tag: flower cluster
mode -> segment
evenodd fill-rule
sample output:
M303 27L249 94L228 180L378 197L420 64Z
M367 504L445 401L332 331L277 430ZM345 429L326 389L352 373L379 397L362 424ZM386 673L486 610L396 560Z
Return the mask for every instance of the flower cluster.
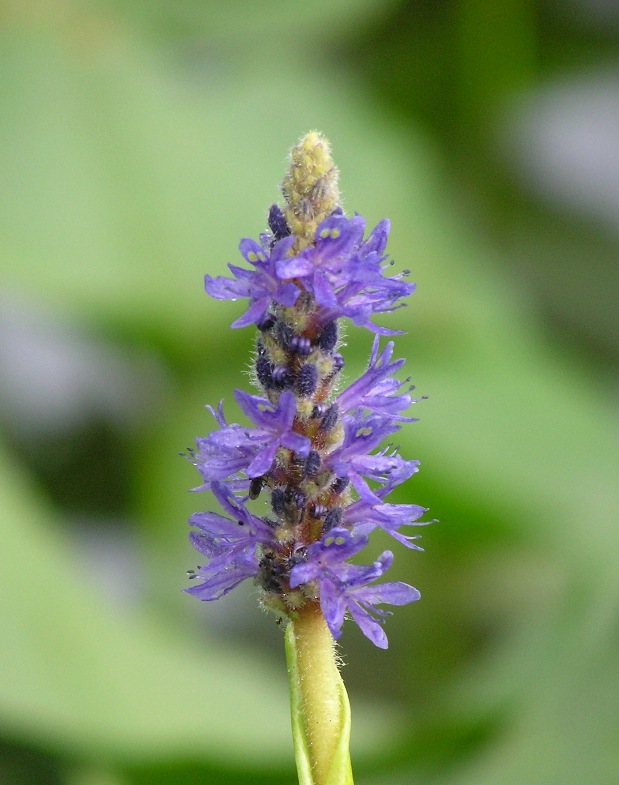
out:
M413 401L407 383L394 378L404 361L392 360L393 341L380 347L379 335L395 333L370 321L377 314L397 309L414 288L406 274L386 275L389 265L385 252L390 223L383 219L364 240L365 222L358 214L347 219L338 203L337 174L324 139L312 131L291 152L291 167L282 187L286 203L283 209L275 205L269 211L268 228L258 243L244 238L239 248L250 269L229 265L233 278L205 276L206 293L217 299L248 299L248 308L231 326L257 325L254 373L259 395L236 389L234 398L252 426L226 422L221 405L212 412L218 426L189 453L203 480L198 490L210 489L226 514L197 513L190 518L192 545L206 557L206 564L189 573L197 584L185 590L203 601L218 599L248 577L257 582L263 604L290 619L307 603L318 603L333 637L339 637L346 610L373 644L385 648L388 643L380 623L387 614L378 604L402 605L419 599L419 591L400 581L375 584L391 564L394 555L387 550L369 566L350 562L367 544L370 532L378 527L409 548L416 548L417 536L403 533L403 528L420 525L423 507L385 502L388 493L418 470L418 462L402 458L394 448L379 446L411 418L403 415ZM338 351L339 321L344 317L376 334L366 372L340 392L335 389L345 361ZM252 501L268 498L269 514L254 515Z

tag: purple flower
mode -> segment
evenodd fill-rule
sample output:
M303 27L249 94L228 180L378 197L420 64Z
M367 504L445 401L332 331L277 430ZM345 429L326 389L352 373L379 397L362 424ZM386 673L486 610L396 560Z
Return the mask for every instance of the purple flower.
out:
M246 443L251 443L253 447L257 447L257 454L245 471L249 477L257 477L266 473L272 465L277 449L281 447L291 450L302 457L307 457L310 449L310 442L309 438L292 430L296 414L296 399L292 392L284 391L280 396L276 407L264 398L248 394L240 390L235 390L234 397L245 414L256 424L257 428L251 431L245 430ZM241 428L237 426L237 435Z
M416 418L409 418L399 415L399 411L405 411L413 401L408 393L398 394L399 389L410 380L403 383L392 377L404 363L403 358L394 362L390 362L394 346L392 341L387 343L380 354L378 354L379 338L375 337L369 362L366 372L337 396L336 401L342 411L349 411L362 407L375 413L389 416L394 420L405 422L412 422Z
M385 437L399 429L397 425L392 422L392 418L365 412L359 409L355 412L343 417L344 437L342 444L326 456L324 463L339 477L345 477L350 481L361 498L372 504L380 503L381 499L376 492L371 491L363 476L383 485L388 484L393 487L416 471L418 461L406 461L393 450L390 454L387 448L373 455L367 454L383 441ZM398 478L398 482L394 482L392 475Z
M342 215L335 215L326 219L318 226L315 236L315 245L308 247L297 256L289 259L281 259L276 265L277 275L282 279L301 278L312 288L318 305L333 306L337 302L332 291L334 286L347 281L350 276L349 264L353 250L359 246L365 226L365 220L358 215L348 220Z
M235 423L226 424L220 402L217 415L210 406L209 408L216 418L220 428L207 436L196 440L197 450L191 456L205 483L194 490L207 490L213 482L224 482L232 488L238 490L247 486L247 481L238 476L241 472L248 478L261 476L268 471L280 446L291 450L306 458L310 448L310 439L291 430L296 416L296 399L289 390L281 394L277 405L271 404L267 399L249 394L236 389L233 396L245 414L256 424L257 428L248 428Z
M388 277L382 273L389 266L383 253L389 232L389 221L385 219L376 226L366 241L362 242L365 221L358 215L348 219L341 215L332 215L318 226L315 235L315 244L303 250L297 257L281 259L276 265L277 275L284 280L293 278L302 279L304 287L311 293L321 310L320 318L323 324L342 316L348 317L356 324L381 334L395 334L399 332L376 326L369 320L373 314L390 311L400 306L397 301L414 291L414 285L401 280L406 273Z
M247 311L232 323L230 327L237 328L260 322L272 301L288 307L294 305L301 290L291 282L283 282L276 276L276 265L285 257L293 242L293 237L285 237L275 244L270 254L254 241L248 238L243 239L238 247L246 261L254 265L255 270L248 270L231 264L227 265L235 278L205 276L205 290L214 299L228 299L249 298L250 305Z
M393 504L385 503L373 505L362 499L358 499L343 509L342 525L350 527L354 535L367 536L374 528L380 528L406 547L417 550L423 550L412 541L419 539L419 535L405 535L398 531L402 526L415 526L426 525L430 522L419 522L418 519L428 510L418 505L410 504Z
M415 285L402 280L407 275L408 271L392 276L385 276L384 272L391 264L383 254L391 223L385 219L377 225L368 238L360 247L350 266L351 275L345 286L339 288L337 298L338 308L324 315L329 319L345 316L359 326L363 326L376 333L387 335L397 334L401 332L374 325L369 319L373 314L392 311L404 305L398 301L414 292Z
M186 591L206 601L219 598L247 578L253 577L263 605L292 621L320 607L333 636L338 637L347 612L374 644L384 649L388 644L380 624L389 613L376 607L383 604L401 605L419 599L419 591L403 582L374 583L388 570L394 555L386 550L370 565L350 563L367 544L372 531L379 528L410 550L420 550L411 527L421 526L422 506L386 502L390 492L418 471L418 461L403 459L389 440L410 417L404 415L414 401L408 381L396 378L405 360L393 359L394 347L390 340L381 348L378 336L399 332L373 324L375 315L396 310L415 287L405 279L409 271L389 275L390 262L385 252L391 223L381 220L364 240L365 222L360 215L344 216L337 191L337 171L324 138L312 131L291 152L291 166L280 188L286 204L269 208L267 233L260 235L260 243L244 238L238 247L248 266L228 265L233 277L205 277L205 291L215 299L248 299L248 308L231 326L258 325L251 373L258 395L236 389L233 396L250 424L227 423L221 405L212 412L218 427L188 453L203 478L199 490L212 490L222 512L198 512L191 517L191 541L207 562L189 575L198 581ZM337 351L341 316L376 333L366 371L338 393L338 382L345 360ZM258 516L244 506L250 501L264 513Z
M417 589L402 582L390 582L375 586L368 585L381 577L391 564L394 555L387 550L371 565L366 566L349 564L345 560L359 552L368 543L365 535L353 535L344 528L335 528L320 541L308 546L307 560L293 567L290 578L291 588L313 581L317 582L321 609L330 630L335 639L339 638L346 609L364 634L379 648L387 648L388 642L379 622L390 613L376 608L377 604L403 605L419 599L420 595Z
M215 432L204 438L196 438L196 450L190 450L190 458L200 473L205 483L191 490L198 491L208 490L214 481L225 481L228 486L235 490L239 490L247 486L248 481L238 477L239 473L244 472L255 456L256 452L253 445L240 444L234 445L226 445L213 439ZM232 429L240 426L231 426L227 424L223 413L222 402L220 402L217 412L210 406L206 406L216 419L221 430Z
M213 512L196 513L190 517L190 524L200 530L189 535L192 546L208 558L208 563L192 573L192 577L200 579L201 584L183 591L205 601L218 599L247 578L255 576L259 568L259 560L256 547L261 543L270 543L272 539L272 530L264 521L248 512L240 500L221 484L214 481L211 486L214 495L224 510L232 516L233 520Z

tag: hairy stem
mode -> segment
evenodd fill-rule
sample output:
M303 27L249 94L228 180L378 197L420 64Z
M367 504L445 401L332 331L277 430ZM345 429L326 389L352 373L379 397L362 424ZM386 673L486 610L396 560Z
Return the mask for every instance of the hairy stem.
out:
M322 785L326 783L340 738L342 719L341 678L336 663L333 639L318 605L308 602L299 612L297 618L292 622L297 660L296 667L298 675L301 704L312 774L315 785Z

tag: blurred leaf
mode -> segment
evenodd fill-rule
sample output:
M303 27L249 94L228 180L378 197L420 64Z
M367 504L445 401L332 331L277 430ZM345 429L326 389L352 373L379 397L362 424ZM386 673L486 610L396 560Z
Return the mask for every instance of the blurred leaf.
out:
M394 0L316 0L312 3L292 4L282 0L264 0L258 4L240 0L223 3L206 1L199 4L187 0L148 2L137 0L129 5L110 2L117 12L134 19L142 25L147 24L154 25L166 38L171 35L193 37L198 35L203 39L232 39L247 41L247 46L262 48L267 40L277 40L280 45L302 50L309 39L350 36L355 27L370 21L384 11L385 6L396 5Z
M479 0L464 0L455 11L456 46L459 54L457 62L458 67L460 108L464 129L470 133L479 132L487 124L494 125L507 100L531 84L536 61L537 23L534 5L528 0L503 0L500 6Z
M425 534L426 553L405 570L425 570L424 602L404 632L420 648L431 638L443 645L427 653L425 667L405 645L386 653L367 687L382 696L386 682L402 680L401 701L416 701L412 691L426 689L432 703L418 708L389 738L407 741L399 774L380 775L389 783L413 781L422 754L410 739L423 721L466 728L500 714L502 722L473 749L469 761L448 772L448 748L431 763L443 782L533 782L606 783L617 762L613 718L616 663L618 461L614 401L597 380L584 374L539 327L524 294L458 220L431 147L384 116L351 77L319 57L309 66L286 50L247 47L231 35L227 49L208 49L192 67L137 40L117 23L100 27L77 24L58 33L5 29L0 51L1 169L11 196L0 218L3 285L22 289L123 336L143 332L192 372L154 423L136 472L145 540L149 540L154 595L179 541L180 493L187 483L165 463L193 431L208 431L199 404L215 399L233 380L232 367L245 339L222 337L239 305L207 302L201 289L202 273L222 274L240 236L261 232L267 205L276 198L285 149L308 128L320 127L332 140L350 213L357 208L371 223L388 214L394 223L390 251L401 266L410 266L419 287L409 311L393 314L389 324L410 330L396 350L410 359L407 370L430 401L419 406L422 422L402 430L402 453L423 459L423 471L404 492L431 506L443 523ZM0 687L0 711L9 732L64 749L120 757L193 755L238 762L240 716L244 762L280 761L289 747L283 695L283 680L260 666L256 654L214 644L192 654L192 640L138 619L117 619L82 583L47 511L6 457L0 482L6 485L6 537L2 626L11 632L0 655L3 671L14 677ZM467 660L448 620L457 616L462 627L492 618L483 646ZM360 364L371 339L350 329L349 369ZM356 711L352 738L363 738L363 720L382 729L382 706L375 715ZM453 653L449 674L439 672L445 651ZM424 617L434 595L445 604ZM509 557L496 564L498 540ZM480 536L480 518L496 536ZM362 655L352 647L350 671Z
M0 626L5 633L0 653L0 667L7 676L0 685L0 716L5 732L74 753L105 755L118 759L185 754L235 760L241 742L245 759L259 763L281 761L289 748L288 710L285 690L274 669L241 652L220 651L216 644L190 649L191 642L160 626L129 614L121 618L88 586L88 576L78 576L68 543L64 543L47 510L6 455L1 453L2 527L4 542L1 578L3 601L0 613ZM242 737L239 733L238 716L244 717Z

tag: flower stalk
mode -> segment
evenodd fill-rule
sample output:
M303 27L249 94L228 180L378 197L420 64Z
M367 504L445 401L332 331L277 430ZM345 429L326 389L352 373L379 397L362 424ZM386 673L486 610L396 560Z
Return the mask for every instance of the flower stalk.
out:
M287 623L286 646L290 679L293 736L301 785L350 785L352 778L348 748L350 713L346 693L337 666L334 645L347 613L378 648L388 647L382 624L388 613L377 605L402 605L419 599L419 591L402 581L376 583L391 565L394 555L387 549L369 566L350 561L365 548L372 531L378 527L409 549L421 550L407 528L422 525L423 507L385 501L391 491L418 471L418 461L405 459L383 442L413 418L403 415L413 402L408 381L395 378L404 361L393 359L393 341L380 346L379 336L398 334L373 322L375 315L396 310L414 289L405 272L388 276L390 264L384 252L390 223L383 219L364 240L365 222L361 216L346 217L340 203L336 170L327 141L316 132L310 132L291 150L290 165L281 187L285 205L270 207L267 230L258 241L243 239L238 248L250 268L229 265L233 278L205 276L205 291L215 299L248 299L248 309L232 323L232 328L257 325L253 376L259 395L236 389L233 396L251 426L227 423L222 406L210 410L218 427L188 453L201 475L202 483L196 490L210 490L225 513L199 512L190 517L192 543L207 561L188 574L196 583L185 591L205 601L216 600L247 578L254 578L262 604ZM344 357L338 352L342 317L375 334L367 370L340 391Z
M352 781L352 773L348 748L350 729L350 712L347 695L337 666L334 642L318 604L306 604L290 624L287 631L287 655L291 696L291 714L295 752L301 785L325 785L330 782L344 784Z

